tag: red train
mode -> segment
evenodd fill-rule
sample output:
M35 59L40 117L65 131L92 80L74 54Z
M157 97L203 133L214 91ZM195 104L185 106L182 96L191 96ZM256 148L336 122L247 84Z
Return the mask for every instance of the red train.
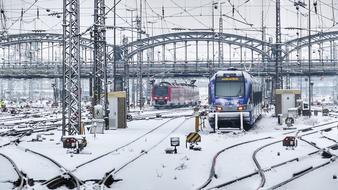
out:
M156 83L153 85L152 92L152 103L155 108L170 108L188 106L197 105L199 101L199 92L197 87L193 84L182 83L178 83L160 82L161 83Z

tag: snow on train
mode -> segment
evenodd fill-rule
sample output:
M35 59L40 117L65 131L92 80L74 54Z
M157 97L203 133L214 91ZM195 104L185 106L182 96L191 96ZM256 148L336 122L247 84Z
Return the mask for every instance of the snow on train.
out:
M199 92L197 87L193 84L195 82L189 83L191 84L183 83L178 83L160 82L154 84L152 90L152 96L153 106L156 108L168 108L188 106L193 105L197 105L199 100Z
M262 112L262 92L261 85L258 80L257 80L248 73L244 71L239 71L231 69L226 71L219 71L214 74L209 83L209 106L210 104L209 120L210 126L215 129L242 129L247 130L251 128L255 122L260 116ZM241 125L241 116L242 118L242 125Z

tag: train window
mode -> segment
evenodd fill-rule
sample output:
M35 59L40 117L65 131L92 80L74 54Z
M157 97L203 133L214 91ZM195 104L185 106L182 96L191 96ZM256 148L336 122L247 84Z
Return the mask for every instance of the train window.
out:
M155 96L168 96L168 87L166 86L157 86L155 89Z
M215 87L215 95L219 97L235 97L244 96L244 83L241 81L217 81Z

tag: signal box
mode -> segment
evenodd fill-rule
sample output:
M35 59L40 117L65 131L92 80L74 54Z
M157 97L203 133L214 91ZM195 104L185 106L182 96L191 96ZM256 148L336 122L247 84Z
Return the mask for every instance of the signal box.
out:
M283 141L283 146L290 147L296 147L297 145L297 141L296 137L290 136L288 136L284 138Z

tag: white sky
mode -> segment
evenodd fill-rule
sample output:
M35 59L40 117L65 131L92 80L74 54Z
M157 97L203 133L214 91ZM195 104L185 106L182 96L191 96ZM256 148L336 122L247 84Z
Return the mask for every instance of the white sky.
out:
M151 24L146 22L155 21L154 28L154 34L174 32L171 28L183 27L194 29L206 29L211 28L212 13L211 0L143 0L143 24L146 28L147 32L151 35ZM261 22L262 0L250 0L246 3L247 0L229 0L224 0L222 6L223 13L232 17L232 3L235 8L235 13L233 18L252 24L253 28L229 18L224 18L224 32L250 36L260 38L260 32L247 30L261 30ZM22 24L22 32L29 32L34 28L47 30L48 32L61 33L61 29L62 18L56 18L56 16L47 16L48 12L45 10L50 9L50 12L62 12L62 0L39 0L25 13ZM334 0L317 0L318 14L312 13L312 25L315 30L321 30L326 31L338 29L337 25L333 27L333 20L338 23L338 1ZM10 33L19 33L20 21L14 22L19 18L22 7L25 11L33 4L35 0L3 0L5 5L5 13L8 19L7 26L11 26ZM282 27L297 27L297 11L293 4L293 0L281 0L282 8L281 17ZM264 22L267 29L268 38L275 36L275 0L263 0ZM136 7L140 0L122 0L117 7L117 25L120 26L130 27L130 12L126 12L126 8L132 9ZM84 30L93 23L93 0L80 0L81 4L81 29ZM296 37L296 30L283 30L283 41ZM303 27L307 27L307 17L299 16ZM112 12L107 16L107 25L113 25ZM219 8L215 12L215 27L218 28ZM119 36L123 35L130 36L130 32L124 31L117 31ZM113 7L113 0L106 0L107 7ZM110 30L107 35L108 41L112 41L112 33ZM164 7L164 19L161 20L162 6ZM37 11L39 6L40 19L36 19ZM306 9L300 8L301 13L307 13ZM121 43L119 38L116 43ZM234 30L236 28L243 30Z

